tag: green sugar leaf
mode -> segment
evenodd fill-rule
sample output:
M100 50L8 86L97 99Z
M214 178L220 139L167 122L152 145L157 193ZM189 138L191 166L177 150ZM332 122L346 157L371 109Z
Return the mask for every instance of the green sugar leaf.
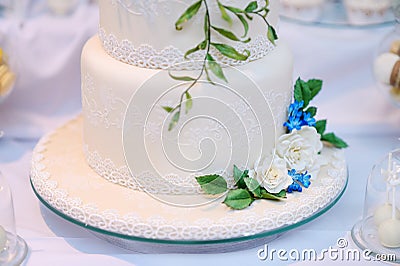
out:
M180 115L180 111L177 111L173 116L170 122L168 129L168 131L170 131L175 127L179 120Z
M267 37L270 42L275 45L275 42L278 38L278 36L274 28L270 25L268 25L268 28Z
M285 198L286 198L286 190L282 190L278 193L270 193L264 189L260 192L262 193L261 197L262 199L275 200L281 200Z
M235 14L243 13L244 11L238 8L230 6L224 6L225 8Z
M254 199L248 190L244 189L237 189L233 190L230 190L227 195L223 203L224 203L231 208L237 210L243 209L251 205L251 204L254 200Z
M162 107L165 111L169 113L173 111L175 109L173 107L167 106L162 106Z
M172 79L182 81L194 81L195 79L195 78L187 76L175 76L170 73L169 74L169 75Z
M322 136L324 133L326 129L327 120L318 120L320 121L316 121L316 123L315 127L318 133Z
M252 20L253 18L253 17L246 13L244 13L244 14L248 20Z
M242 24L244 29L244 33L241 38L245 38L247 36L249 29L249 25L247 21L243 16L244 15L236 14L237 18L239 19Z
M175 25L176 30L180 30L183 28L182 25L183 24L188 21L195 15L196 15L201 6L202 2L202 0L201 0L197 2L196 2L189 7L179 18L176 22Z
M235 183L239 188L243 188L243 189L247 187L243 179L248 175L248 170L243 171L239 169L235 164L233 170L233 175Z
M195 47L191 49L190 49L185 53L184 58L187 59L187 57L191 54L196 52L200 50L204 50L206 47L207 43L204 41L202 42Z
M321 140L330 143L337 148L341 149L342 148L347 148L348 146L348 145L345 141L338 137L333 133L328 133L323 135L322 134Z
M214 75L223 80L226 82L228 82L225 76L221 67L210 54L206 54L208 55L206 56L208 61L208 68L212 71Z
M253 195L260 198L262 197L261 193L261 189L260 185L257 180L249 177L248 177L243 178L243 179L249 191L253 193Z
M239 39L234 33L228 30L221 28L217 28L219 27L212 26L212 30L213 29L223 36L231 40L235 41L239 41L245 43L247 43L252 39L248 38L244 40Z
M312 118L313 117L316 115L317 111L317 107L311 106L309 107L304 111L310 114Z
M253 1L249 3L245 9L245 12L250 13L256 10L258 6L257 1Z
M220 2L221 1L217 1L218 3L219 11L220 9L222 19L223 19L230 25L232 25L232 20L230 16L228 14L225 8Z
M312 79L307 81L307 84L310 89L311 93L311 97L310 100L311 100L321 91L323 82L324 81L316 79Z
M245 54L243 54L239 53L236 49L231 46L226 44L216 43L211 43L211 45L215 47L219 52L225 56L236 60L243 61L247 60L250 55L250 52L247 50L245 50Z
M307 83L299 78L298 78L295 83L294 96L295 100L299 101L304 101L304 105L303 108L306 108L308 105L310 101L311 97L311 91Z
M196 177L196 179L198 183L204 191L205 193L214 195L224 193L227 189L227 184L225 180L222 176L214 174L215 175L208 175Z
M186 115L192 107L193 105L193 101L191 96L187 90L185 93L186 101L186 105L185 103L186 109Z
M206 76L207 81L211 83L209 84L215 85L215 84L211 79L208 71L207 68L204 68L204 69Z
M224 28L220 28L213 26L212 25L212 29L213 29L223 36L231 40L236 41L240 41L240 39L232 32L228 30L222 29Z

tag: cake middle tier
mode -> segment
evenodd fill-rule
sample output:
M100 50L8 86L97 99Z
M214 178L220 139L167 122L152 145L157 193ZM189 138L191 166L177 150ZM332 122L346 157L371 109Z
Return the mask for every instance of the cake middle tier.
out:
M292 98L292 87L293 59L290 51L284 43L279 42L274 50L263 58L235 68L226 66L223 70L228 80L227 84L213 77L215 85L202 79L190 90L192 108L186 113L187 103L183 101L180 117L174 128L168 128L176 112L167 113L162 106L177 106L183 93L191 82L177 81L171 78L167 70L154 70L137 67L123 63L109 56L104 50L98 37L94 36L86 44L82 53L82 96L84 127L84 149L88 164L101 176L109 181L138 190L143 190L157 194L183 194L202 193L194 177L206 174L220 174L229 179L233 165L248 169L253 168L255 161L273 155L277 136L284 133L283 124L287 117L287 110ZM173 71L173 75L195 75L199 71Z

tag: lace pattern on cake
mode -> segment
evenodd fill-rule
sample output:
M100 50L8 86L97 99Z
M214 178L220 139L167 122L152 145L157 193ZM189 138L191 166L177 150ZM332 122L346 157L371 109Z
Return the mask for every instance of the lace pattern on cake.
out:
M48 160L45 156L46 147L52 140L52 135L48 135L39 142L33 153L31 172L31 181L36 191L44 201L57 210L77 221L90 226L119 234L152 239L187 240L201 240L224 239L252 235L271 230L287 225L294 224L312 215L322 208L326 207L340 192L344 187L347 173L343 153L335 153L329 157L330 164L326 176L322 179L318 178L308 190L308 194L294 195L288 195L284 211L278 211L273 208L267 209L262 212L255 212L250 208L240 211L239 215L234 216L229 212L222 218L203 218L190 222L171 219L155 214L144 219L137 211L122 215L116 210L101 210L95 202L85 202L81 199L72 196L58 185L52 178L53 173L48 172L47 166Z
M138 47L128 40L119 40L115 35L106 33L104 29L100 29L98 34L104 48L109 55L120 61L134 66L151 69L187 70L195 70L201 68L204 57L204 51L199 51L190 55L187 60L184 57L185 52L173 46L168 46L161 50L157 50L149 44L142 44ZM250 51L250 57L245 61L235 60L224 56L213 47L210 52L216 61L224 65L236 66L245 64L252 61L262 58L274 49L274 45L263 35L259 35L250 42L246 44L240 43L235 46L236 50L242 53L246 50Z
M101 157L97 151L90 151L87 145L84 145L84 153L88 164L97 173L102 177L111 182L117 184L136 190L143 191L145 190L150 193L159 194L198 194L203 192L193 176L188 177L171 174L163 178L160 177L154 173L150 172L143 172L134 177L131 174L127 166L125 165L119 167L115 165L111 159ZM167 179L171 182L166 182Z
M127 187L134 190L143 191L154 194L179 195L192 194L202 194L204 193L196 181L195 176L203 175L203 173L199 173L185 176L183 175L169 174L164 177L162 177L150 171L138 173L134 178L126 165L124 165L119 167L115 165L111 159L105 158L107 159L102 158L98 152L89 150L88 145L84 145L83 149L88 165L99 175L112 183ZM233 177L228 175L226 172L220 172L219 175L228 176L227 181L229 187L234 187L234 182Z
M100 83L98 86L101 86L96 90L97 87L91 75L85 72L82 83L82 106L84 111L85 117L89 123L95 126L103 125L106 128L114 127L120 129L121 129L123 124L124 113L126 109L127 103L122 99L116 96L112 88L102 88ZM95 96L97 92L101 95Z

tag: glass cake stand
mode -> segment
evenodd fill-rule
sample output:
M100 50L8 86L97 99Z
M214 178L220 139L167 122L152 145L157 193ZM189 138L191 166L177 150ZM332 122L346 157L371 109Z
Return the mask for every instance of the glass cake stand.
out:
M83 152L82 129L83 124L82 117L78 116L53 132L42 138L33 151L30 180L34 192L42 204L62 218L92 232L98 237L118 246L138 252L149 253L217 253L246 249L264 244L289 231L315 219L326 212L339 201L347 186L348 176L344 153L326 146L321 152L328 164L322 167L312 186L300 194L290 194L285 202L258 201L246 209L234 212L221 203L223 199L218 199L201 206L185 208L163 202L142 191L135 190L109 181L97 174L87 163ZM169 195L180 202L190 199L194 195Z
M145 238L116 233L102 229L98 227L91 226L69 216L50 205L36 190L31 180L31 185L35 194L43 205L60 217L89 231L99 238L119 247L141 253L219 253L230 252L240 250L253 248L271 241L275 239L284 233L299 227L314 220L328 211L338 202L346 190L348 182L348 174L345 183L342 189L332 201L323 208L319 210L312 215L296 223L260 233L241 237L213 240L170 240Z
M361 22L354 22L350 20L345 7L344 0L325 0L325 2L318 12L318 15L314 14L311 16L306 15L308 14L296 13L298 11L289 12L284 9L286 8L281 8L281 18L286 21L294 23L308 25L325 27L342 28L364 28L379 27L384 26L391 25L395 23L395 17L391 14L386 16L381 19L368 20L368 18Z

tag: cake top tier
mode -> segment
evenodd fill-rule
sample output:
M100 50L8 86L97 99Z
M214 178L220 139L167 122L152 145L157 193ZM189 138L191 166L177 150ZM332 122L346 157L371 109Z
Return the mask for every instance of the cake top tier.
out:
M196 64L192 61L204 59L205 50L200 50L190 55L191 64L184 57L184 53L200 44L205 38L204 24L207 10L211 29L211 42L228 44L243 54L250 54L246 60L237 60L224 56L212 46L211 54L219 62L231 65L236 65L259 59L267 54L275 46L267 39L268 25L276 28L278 17L278 10L279 0L258 0L256 11L264 7L268 8L268 13L265 19L259 14L253 13L250 20L244 13L235 13L233 7L244 11L251 1L234 0L111 0L99 0L100 16L100 26L99 35L105 49L109 54L118 60L136 66L155 69L196 69ZM183 24L182 30L177 30L175 24L184 12L198 2L202 3L194 16ZM250 38L249 42L234 41L217 29L223 29L232 33L239 39L246 41ZM247 27L248 23L248 32L246 37L242 39Z

